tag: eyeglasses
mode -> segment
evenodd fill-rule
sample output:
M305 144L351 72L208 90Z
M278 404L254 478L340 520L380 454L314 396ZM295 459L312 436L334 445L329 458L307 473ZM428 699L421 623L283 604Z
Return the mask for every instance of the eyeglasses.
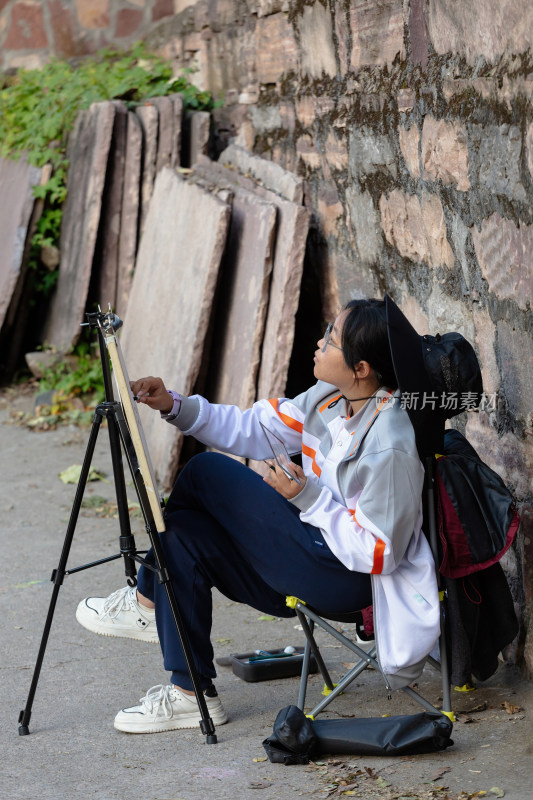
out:
M341 347L330 342L330 336L333 329L334 323L330 322L327 326L324 336L324 345L321 352L325 352L329 344L329 346L342 351L342 347Z

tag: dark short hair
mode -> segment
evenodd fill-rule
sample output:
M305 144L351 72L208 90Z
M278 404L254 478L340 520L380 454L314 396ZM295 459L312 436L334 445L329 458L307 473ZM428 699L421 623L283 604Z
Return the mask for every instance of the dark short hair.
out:
M367 361L376 374L380 384L394 390L398 387L393 365L388 336L385 301L374 299L361 299L349 301L343 309L348 311L343 327L341 340L344 359L348 366L352 369L362 360Z

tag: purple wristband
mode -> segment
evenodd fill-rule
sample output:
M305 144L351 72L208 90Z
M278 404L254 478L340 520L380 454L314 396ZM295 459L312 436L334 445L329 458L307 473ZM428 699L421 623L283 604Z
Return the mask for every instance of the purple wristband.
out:
M178 393L172 390L167 390L173 399L173 405L171 411L167 415L163 415L166 420L171 421L175 419L179 413L181 406L182 396Z

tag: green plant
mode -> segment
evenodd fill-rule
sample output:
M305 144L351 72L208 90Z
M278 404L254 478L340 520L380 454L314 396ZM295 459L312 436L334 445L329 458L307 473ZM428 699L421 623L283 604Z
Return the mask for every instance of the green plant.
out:
M149 98L180 92L183 96L185 108L210 110L214 105L211 95L195 87L189 80L193 70L184 70L178 77L174 77L170 63L158 56L148 52L143 44L139 43L126 52L107 49L74 65L64 60L52 60L40 70L20 70L14 78L0 77L0 155L17 159L23 152L27 153L29 162L40 168L49 163L52 167L51 178L42 186L35 187L35 195L44 201L44 209L32 242L30 264L36 272L34 290L40 295L48 295L55 284L57 273L50 270L41 263L40 255L42 246L58 246L63 203L66 196L66 183L68 164L66 149L68 136L74 125L78 113L95 102L112 99L121 99L131 108Z
M76 358L69 362L63 359L53 366L45 370L39 382L39 391L44 393L52 391L65 399L70 399L77 396L98 395L101 400L104 396L104 387L100 357L94 354L91 346L88 342L82 341L73 349L72 355ZM73 369L73 361L76 365Z

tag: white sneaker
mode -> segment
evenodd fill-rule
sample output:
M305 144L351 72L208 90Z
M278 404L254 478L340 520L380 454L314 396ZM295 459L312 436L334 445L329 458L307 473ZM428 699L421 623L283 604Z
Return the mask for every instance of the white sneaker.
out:
M141 606L136 599L136 588L127 586L114 592L108 598L94 597L86 598L79 603L76 612L76 618L80 624L92 632L102 635L137 639L144 642L159 643L154 611Z
M140 699L140 705L123 709L116 715L114 723L115 729L128 733L154 733L179 729L193 728L199 725L201 718L199 707L195 696L186 694L176 687L169 685L158 685L151 688L144 697ZM214 696L205 696L208 712L215 726L221 725L227 722L228 718L214 687L209 690Z

